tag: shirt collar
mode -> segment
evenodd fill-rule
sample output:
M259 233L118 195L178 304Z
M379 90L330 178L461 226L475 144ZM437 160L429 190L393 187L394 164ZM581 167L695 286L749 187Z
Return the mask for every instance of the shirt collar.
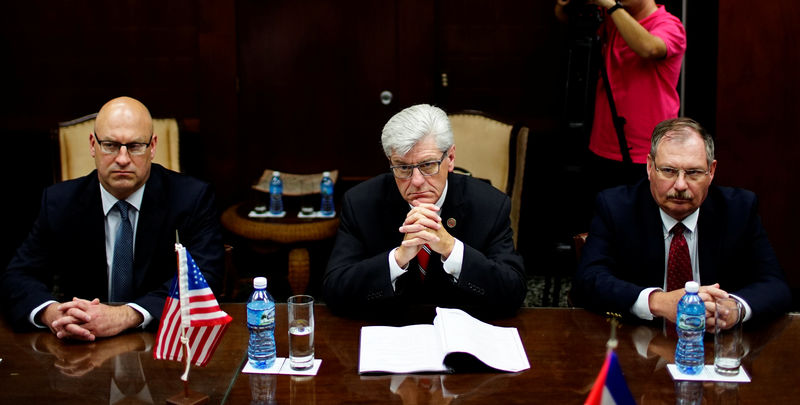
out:
M697 223L699 215L699 209L696 210L691 214L685 218L681 221L676 220L667 214L663 209L659 208L659 212L661 217L662 223L663 228L662 229L665 239L669 234L670 230L679 222L682 222L686 229L692 233L696 232Z
M118 199L105 189L101 182L100 189L104 215L108 215L109 211L114 207ZM138 211L140 211L140 207L143 199L143 195L146 184L145 184L125 199L130 204Z

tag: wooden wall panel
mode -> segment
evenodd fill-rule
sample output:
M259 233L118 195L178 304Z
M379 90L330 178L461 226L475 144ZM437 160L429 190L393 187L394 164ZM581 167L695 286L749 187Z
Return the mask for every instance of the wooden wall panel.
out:
M800 145L800 138L797 134L800 122L800 77L797 72L800 63L800 4L791 0L781 0L759 3L757 7L742 0L719 1L719 42L717 110L717 124L718 168L715 180L718 184L735 185L755 191L760 199L760 212L771 241L794 289L800 292L800 250L798 250L800 222L797 205L800 200L800 183L794 165Z
M0 17L0 53L4 56L0 68L0 85L4 92L0 100L0 138L11 151L2 161L2 172L13 175L6 188L14 195L3 199L2 207L4 230L11 242L4 245L0 262L5 265L30 228L38 209L42 189L53 181L52 170L57 161L50 152L52 146L50 138L58 123L97 111L109 99L123 95L135 97L145 103L156 117L176 117L184 124L181 157L184 171L218 185L221 205L228 201L234 186L224 180L236 177L230 164L236 160L226 136L235 138L235 23L233 1L187 0L158 1L154 0L100 1L80 0L66 2L33 0L5 4Z

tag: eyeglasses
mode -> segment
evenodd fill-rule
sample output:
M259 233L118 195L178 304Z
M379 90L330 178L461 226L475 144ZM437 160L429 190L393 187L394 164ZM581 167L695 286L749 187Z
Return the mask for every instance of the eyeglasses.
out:
M153 135L151 133L151 136L147 143L128 143L124 144L115 141L99 140L96 134L93 135L100 146L100 150L105 154L114 155L118 154L122 146L125 146L127 151L131 155L143 155L151 144Z
M709 171L705 170L697 169L680 169L669 167L655 167L656 172L664 179L669 180L676 180L683 171L685 180L694 182L702 180L705 176L709 174Z
M390 166L394 176L399 179L407 179L412 177L414 168L417 168L423 176L430 176L438 174L440 170L440 165L446 156L447 152L446 150L442 155L441 159L437 161L429 161L411 165L398 165Z

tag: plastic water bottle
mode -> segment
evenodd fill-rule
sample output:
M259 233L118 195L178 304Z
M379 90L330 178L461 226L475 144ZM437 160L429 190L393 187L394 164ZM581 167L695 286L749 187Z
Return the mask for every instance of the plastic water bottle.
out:
M274 364L276 357L276 349L274 336L275 318L275 303L273 299L266 289L267 281L265 277L256 277L253 281L254 291L247 303L247 323L250 334L248 349L248 358L251 366L260 369L265 369L270 367Z
M320 186L321 196L321 203L320 214L324 216L334 216L334 184L330 176L330 172L324 171L322 177Z
M274 171L273 176L270 182L270 203L269 207L270 213L276 215L280 214L284 211L283 206L282 196L283 184L280 178L280 171Z
M677 317L676 328L678 339L675 354L675 360L678 370L685 374L697 375L704 369L704 345L703 340L705 328L705 306L702 300L698 295L699 287L698 282L690 281L685 284L686 292L677 305Z

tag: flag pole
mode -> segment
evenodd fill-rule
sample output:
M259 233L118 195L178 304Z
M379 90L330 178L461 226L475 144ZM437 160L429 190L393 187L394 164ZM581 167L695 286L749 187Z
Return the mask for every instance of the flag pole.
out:
M608 312L605 314L609 317L609 321L611 326L610 337L606 344L607 352L608 354L616 349L618 345L618 341L616 335L616 330L619 326L619 321L620 315L615 313Z
M207 404L210 396L200 393L191 391L188 382L188 377L192 361L192 352L190 338L187 334L187 328L191 327L189 308L189 292L193 287L188 286L187 267L189 261L196 271L196 265L179 241L178 229L176 229L175 249L178 257L178 268L168 300L176 299L174 295L177 289L178 311L177 323L179 321L180 335L180 350L175 354L179 357L182 350L185 355L185 369L181 378L184 391L167 399L166 403L174 405L192 405ZM162 329L164 325L164 318L168 312L167 305L162 316L162 323L159 328L159 338L157 338L157 345L162 335ZM232 318L220 310L224 318L221 325L227 325ZM204 366L208 358L197 360L198 366ZM201 283L207 288L207 284L201 275L197 275ZM212 301L218 306L216 299L212 296ZM197 336L192 332L188 332L192 337ZM161 358L156 356L158 352L154 350L154 357ZM210 349L212 354L216 343ZM176 306L169 306L172 311ZM215 333L219 326L215 325ZM208 348L207 343L203 350ZM173 361L179 358L171 358Z
M191 354L189 344L189 340L185 334L186 328L181 324L181 340L184 350L186 363L185 370L181 378L183 385L184 391L184 395L187 399L190 395L188 383L188 376L190 368L191 362ZM176 245L180 245L179 238L179 233L177 229L175 230L176 238Z

